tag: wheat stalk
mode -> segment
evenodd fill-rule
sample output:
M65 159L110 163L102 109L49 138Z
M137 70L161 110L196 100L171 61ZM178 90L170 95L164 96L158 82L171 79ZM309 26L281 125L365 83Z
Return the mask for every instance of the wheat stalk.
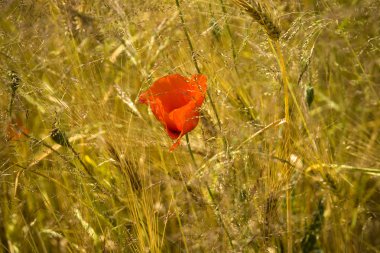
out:
M279 28L275 23L266 9L264 5L254 0L233 0L236 4L242 8L257 22L263 27L269 37L268 40L273 52L277 59L281 72L282 80L284 87L284 107L285 121L287 122L284 133L282 152L285 159L289 159L290 150L291 146L290 141L291 135L290 128L291 121L289 111L289 81L285 62L279 40L281 32ZM292 212L291 207L291 168L289 168L288 164L284 164L283 168L287 179L286 202L287 237L287 253L293 253L292 222L291 215Z

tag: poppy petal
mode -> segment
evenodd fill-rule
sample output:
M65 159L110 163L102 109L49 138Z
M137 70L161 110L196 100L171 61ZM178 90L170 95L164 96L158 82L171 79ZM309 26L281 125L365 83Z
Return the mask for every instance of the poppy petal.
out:
M174 122L176 126L176 129L180 130L179 135L177 131L175 136L177 135L177 140L170 149L170 151L173 151L180 144L180 140L182 136L194 129L197 125L199 121L199 113L196 107L195 106L195 102L191 100L188 104L183 107L173 110L169 115L169 117L170 121ZM168 132L169 134L169 131L174 131L169 129ZM170 137L173 139L172 136Z
M163 106L160 100L157 100L152 103L150 103L150 105L151 109L157 120L158 120L164 125L167 132L169 136L173 139L177 139L180 133L180 132L175 123L169 118L169 114L163 109Z
M144 101L148 100L151 104L154 100L160 100L162 104L165 111L169 112L184 105L190 101L192 97L190 93L192 89L192 86L190 80L178 74L174 74L163 77L154 82L152 86L144 93L140 96L140 100L144 102Z
M6 137L8 141L16 141L22 138L23 137L23 133L28 134L29 134L29 129L25 127L21 118L17 117L17 118L10 120L12 121L8 123L6 131Z
M181 135L174 144L170 147L169 151L171 152L175 150L180 144L180 141L182 137L182 135Z
M184 77L178 74L171 74L158 79L153 83L149 89L142 93L139 97L139 102L149 105L157 120L161 122L170 138L176 140L170 150L174 150L180 143L181 137L195 128L199 121L199 110L204 100L207 88L207 78L205 75L197 74L189 78Z
M198 123L199 119L199 112L198 112L194 101L191 101L186 105L180 108L176 109L171 112L170 111L169 118L170 120L175 123L177 129L184 133L185 134L190 131L194 129Z

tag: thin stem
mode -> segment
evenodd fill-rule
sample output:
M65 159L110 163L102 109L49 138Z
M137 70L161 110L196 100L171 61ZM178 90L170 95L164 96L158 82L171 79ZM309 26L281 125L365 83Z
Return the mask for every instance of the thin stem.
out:
M194 157L194 155L191 148L189 138L187 133L186 136L187 145L192 161L196 169L197 167L198 169L198 166Z
M27 138L33 141L34 143L43 145L45 147L49 149L54 153L56 154L62 159L69 164L74 168L75 168L75 165L68 159L63 155L60 153L50 145L48 144L44 141L40 139L38 139L28 134L21 129L19 128L16 129L21 132L21 134L25 136Z
M286 69L286 67L281 49L281 47L278 41L275 42L277 57L278 55L278 61L280 66L282 77L284 88L284 102L285 118L289 127L290 122L289 107L289 84L288 77Z
M239 77L239 75L236 62L237 55L236 50L234 45L234 41L230 27L228 21L226 24L227 32L230 38L231 42L231 47L233 59L234 64L234 68ZM222 8L223 13L227 16L227 11L224 3L223 0L220 0L220 1Z
M104 194L108 195L112 195L118 203L123 203L119 196L114 193L115 191L110 192L109 190L104 188L103 186L91 172L89 169L80 157L79 153L72 147L70 143L68 143L69 150L70 149L73 153L74 155L78 160L90 178L94 183L94 185L98 190Z
M215 199L209 186L207 182L206 183L206 187L209 195L215 207L215 210L217 214L219 221L221 224L228 238L231 248L234 248L232 241L232 239L226 227L221 215L218 207L217 207Z
M6 234L6 230L5 215L2 210L3 209L2 202L0 205L0 242L2 247L1 248L6 252L11 252ZM6 184L4 182L4 186L2 183L2 185L3 190L6 190L6 194L8 192L6 188Z
M285 119L287 123L285 127L284 138L283 152L285 160L289 158L290 150L290 127L291 121L289 111L289 86L290 88L287 72L285 63L283 55L279 41L274 41L275 45L274 49L271 39L268 39L271 46L277 56L278 63L281 71L282 79L284 87L284 109ZM287 252L292 253L293 242L292 233L292 224L291 217L292 213L291 206L291 167L285 162L284 167L285 174L287 175L286 189L286 209L287 231Z
M12 121L12 112L13 108L14 100L16 93L15 89L14 91L13 89L11 96L11 98L9 106L9 116Z
M188 42L192 57L192 60L196 69L198 74L202 74L201 73L196 56L192 42L183 17L183 14L180 7L179 0L176 0L176 5L179 11L179 15L181 20L181 22L186 38ZM215 105L212 98L210 91L207 88L207 95L208 97L214 113L217 120L218 126L221 132L222 128L222 125ZM229 150L228 143L225 137L223 137L223 142L228 158L229 156Z
M198 63L195 53L193 45L191 41L190 36L188 32L187 28L184 21L183 14L180 7L179 0L176 0L176 4L179 11L179 14L181 21L182 26L190 48L192 56L192 59L196 69L199 74L201 73Z
M68 146L80 163L83 167L90 178L94 183L95 187L104 194L108 195L112 194L119 203L123 203L123 202L117 195L112 193L107 190L102 188L100 182L93 176L91 172L80 157L78 152L68 143L69 144ZM16 129L21 132L24 136L36 143L44 146L49 149L56 154L61 158L68 163L74 168L76 167L75 165L59 152L56 150L51 146L44 141L36 138L26 133L21 129Z
M215 207L215 211L218 219L223 229L226 234L230 245L232 249L233 247L232 239L226 227L221 214L217 205L215 199L209 186L207 182L205 182L207 190L212 202ZM194 165L197 170L198 170L198 166L194 157L194 155L192 151L189 139L188 134L186 134L186 138L187 144L188 149Z
M181 21L184 31L186 37L190 48L193 62L198 74L202 74L201 73L196 56L192 42L186 26L184 21L183 14L180 7L179 0L176 0L176 4L179 11L179 13ZM218 219L220 222L228 238L230 246L233 248L232 239L224 223L221 215L218 209L213 195L206 181L206 186L211 199L216 208L216 212ZM221 122L219 117L217 111L216 107L213 101L210 93L208 89L207 91L207 95L209 99L218 124L220 130L222 130ZM190 144L188 134L186 134L186 136L187 146L192 160L195 167L198 169L198 166L194 157ZM229 150L227 141L225 137L223 137L223 142L226 152L229 158Z

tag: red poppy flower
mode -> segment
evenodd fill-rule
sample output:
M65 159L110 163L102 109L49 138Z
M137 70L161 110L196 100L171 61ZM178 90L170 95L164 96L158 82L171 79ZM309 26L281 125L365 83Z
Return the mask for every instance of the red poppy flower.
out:
M15 141L21 139L24 133L28 134L29 132L29 130L25 127L21 118L17 117L18 118L13 119L8 123L6 131L6 139L9 141Z
M189 78L184 77L178 74L172 74L163 77L155 81L150 88L140 95L139 100L142 103L149 105L154 115L164 126L170 138L176 140L176 141L170 149L172 152L180 143L181 137L192 130L197 126L199 119L199 110L204 100L207 88L207 78L205 75L197 74Z

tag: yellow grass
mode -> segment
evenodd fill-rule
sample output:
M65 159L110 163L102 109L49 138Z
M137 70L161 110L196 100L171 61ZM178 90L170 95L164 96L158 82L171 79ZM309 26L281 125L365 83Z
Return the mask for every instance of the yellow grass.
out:
M0 252L378 252L380 247L380 181L379 40L380 8L375 0L357 1L252 1L248 0L190 1L121 1L117 0L69 1L5 1L0 2ZM169 152L172 142L147 106L138 103L138 96L158 78L175 72L188 77L198 72L208 76L208 91L198 126L183 139L177 150ZM23 128L16 124L17 118L23 122Z

